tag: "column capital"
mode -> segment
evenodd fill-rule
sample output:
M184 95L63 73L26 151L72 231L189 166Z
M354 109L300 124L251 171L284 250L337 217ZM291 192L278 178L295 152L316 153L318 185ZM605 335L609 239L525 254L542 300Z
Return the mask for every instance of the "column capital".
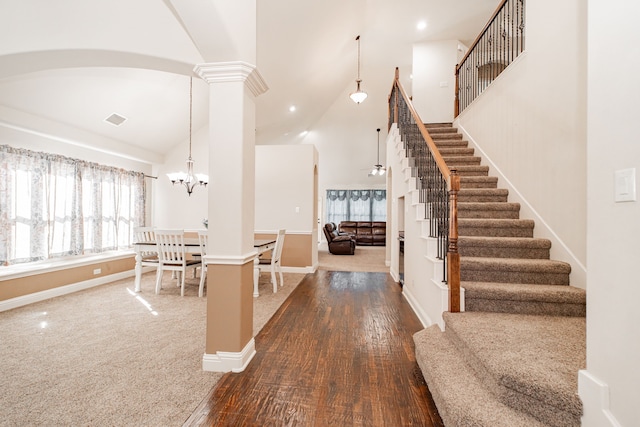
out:
M257 97L268 90L268 86L255 66L249 63L241 61L233 61L229 62L222 62L197 64L194 68L194 72L205 81L209 84L227 82L244 82L253 95Z

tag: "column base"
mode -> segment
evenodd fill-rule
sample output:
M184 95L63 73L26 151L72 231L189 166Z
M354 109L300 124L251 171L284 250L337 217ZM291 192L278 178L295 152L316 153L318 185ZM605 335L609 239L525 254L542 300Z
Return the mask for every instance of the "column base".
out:
M224 352L220 351L213 354L203 354L203 371L224 372L242 372L250 362L256 354L255 345L255 340L252 338L240 352Z

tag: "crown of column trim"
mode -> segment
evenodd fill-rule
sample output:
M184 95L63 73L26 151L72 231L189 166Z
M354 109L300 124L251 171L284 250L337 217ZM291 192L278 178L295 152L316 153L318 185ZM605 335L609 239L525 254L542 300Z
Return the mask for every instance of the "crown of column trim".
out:
M253 95L257 97L268 90L268 86L255 66L249 63L241 61L234 61L230 62L224 62L199 64L194 67L194 72L208 83L235 82L241 81L244 82Z
M255 250L246 254L239 256L233 256L211 255L206 255L202 258L204 263L208 265L209 264L235 265L243 265L249 262L253 262L256 257L258 253Z

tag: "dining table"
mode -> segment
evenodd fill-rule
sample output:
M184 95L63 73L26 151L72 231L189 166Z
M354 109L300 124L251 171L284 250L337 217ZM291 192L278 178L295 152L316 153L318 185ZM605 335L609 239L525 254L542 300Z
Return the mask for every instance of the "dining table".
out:
M264 253L275 248L276 239L254 239L254 247L256 254L254 260L254 272L253 283L254 287L253 296L258 298L259 294L258 288L259 276L259 257ZM133 244L136 253L135 258L135 268L134 291L141 292L142 260L141 253L154 251L156 246L155 242L145 242L143 243L137 242ZM200 254L201 250L198 238L186 237L184 239L185 252L189 254Z

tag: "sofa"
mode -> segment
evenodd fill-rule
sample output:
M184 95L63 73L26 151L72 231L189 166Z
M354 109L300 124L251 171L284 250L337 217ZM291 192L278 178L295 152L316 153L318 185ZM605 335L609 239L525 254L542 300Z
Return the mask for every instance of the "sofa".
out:
M336 255L354 255L356 244L354 237L346 233L340 234L337 229L334 223L328 223L323 227L323 231L327 240L329 252Z
M386 246L386 222L351 221L341 221L337 230L341 233L347 233L355 237L356 243L358 245L371 246Z

